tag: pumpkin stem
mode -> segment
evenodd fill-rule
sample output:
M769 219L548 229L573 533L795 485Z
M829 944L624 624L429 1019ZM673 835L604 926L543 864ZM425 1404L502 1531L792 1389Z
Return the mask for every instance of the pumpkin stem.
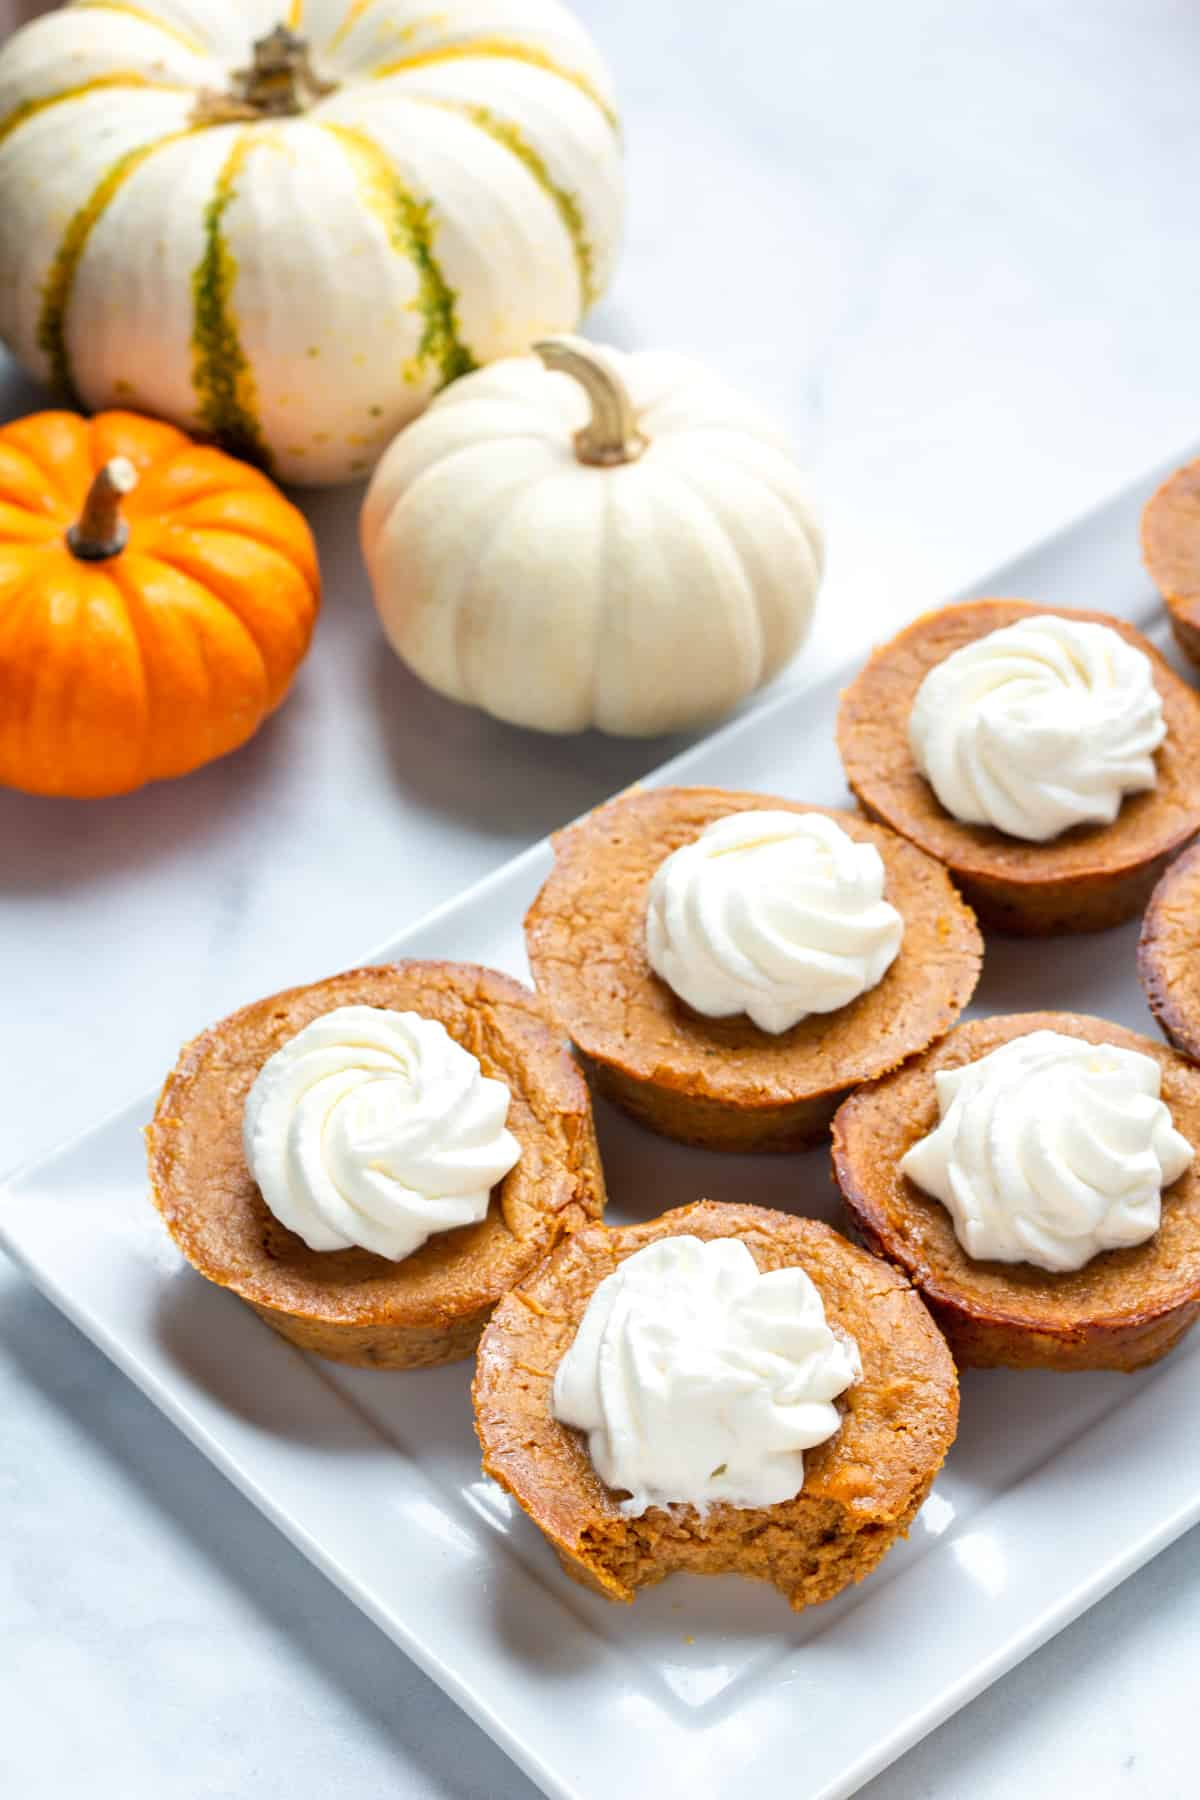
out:
M197 123L212 124L272 117L297 116L307 111L315 102L335 91L338 83L320 77L311 65L307 40L282 23L253 43L253 62L249 67L233 72L229 93L206 91L200 95L193 115Z
M589 422L574 434L574 446L580 462L596 466L611 467L635 461L647 449L649 440L641 432L629 393L602 351L581 338L563 335L536 342L531 348L548 370L565 373L580 383L592 407Z
M120 510L121 499L136 487L139 478L133 463L123 455L109 460L96 474L91 484L79 519L67 532L67 544L75 557L88 561L104 560L120 553L128 542L129 527Z

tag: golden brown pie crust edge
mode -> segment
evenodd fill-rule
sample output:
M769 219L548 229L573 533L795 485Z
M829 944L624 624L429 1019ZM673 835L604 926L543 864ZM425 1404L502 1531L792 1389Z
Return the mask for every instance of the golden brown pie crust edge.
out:
M867 1574L908 1529L940 1468L957 1430L958 1394L953 1361L929 1314L905 1278L822 1223L750 1205L700 1201L643 1224L620 1228L590 1227L560 1244L548 1259L498 1306L480 1344L473 1394L484 1469L526 1511L555 1549L567 1574L608 1599L624 1601L677 1570L711 1574L734 1572L773 1583L795 1609L824 1600ZM625 1257L661 1237L688 1233L707 1239L735 1236L747 1244L761 1269L801 1265L821 1290L829 1322L857 1337L865 1375L846 1396L840 1432L805 1456L805 1487L793 1500L761 1510L714 1505L703 1517L689 1506L654 1508L633 1521L622 1516L615 1496L595 1474L583 1435L560 1424L549 1409L555 1371L598 1284Z
M876 651L841 696L836 738L851 789L865 812L944 862L985 928L1010 935L1052 935L1103 930L1140 913L1166 864L1200 829L1200 700L1143 635L1124 621L1103 613L989 597L924 614ZM1163 701L1170 736L1159 754L1159 784L1152 792L1127 798L1113 826L1068 832L1048 845L1025 844L990 828L963 825L945 812L915 766L907 739L908 713L921 677L956 648L1025 617L1046 614L1107 624L1148 657ZM1152 809L1165 815L1161 831L1145 833L1135 852L1121 846Z
M1171 863L1155 887L1142 927L1137 954L1139 976L1153 1015L1170 1043L1194 1062L1200 1063L1200 844Z
M574 1043L596 1089L648 1128L677 1141L726 1152L786 1152L810 1146L824 1137L836 1108L857 1082L905 1059L945 1034L969 1001L979 978L984 946L973 915L937 861L889 829L855 814L763 794L701 787L627 790L554 836L555 865L526 914L526 948L538 992ZM618 905L618 924L607 936L619 952L619 977L629 998L658 1013L653 1026L662 1034L655 1064L642 1043L618 1043L600 1022L574 970L565 975L557 940L563 934L559 915L573 918L578 892L593 893L610 831L629 825L645 834L684 806L689 808L689 824L679 841L688 841L714 819L734 811L762 808L821 814L879 849L887 870L887 896L904 913L909 944L878 988L839 1012L803 1022L795 1031L825 1038L850 1024L865 1003L887 1005L893 1019L901 1005L920 1005L923 1015L887 1063L867 1056L865 1071L850 1057L844 1077L822 1075L811 1092L778 1094L779 1080L766 1079L751 1093L700 1092L698 1081L671 1068L679 1047L694 1061L697 1045L714 1060L713 1086L728 1087L719 1065L726 1046L762 1053L763 1067L794 1034L772 1038L747 1020L703 1020L675 999L646 963L642 941L632 941ZM927 899L937 908L933 917L919 920L903 903L919 887L922 910ZM639 867L640 894L666 850L660 845L654 859Z
M960 1026L931 1051L882 1080L859 1089L838 1112L833 1125L832 1171L852 1224L867 1247L900 1268L915 1285L946 1338L959 1366L1041 1368L1069 1371L1104 1369L1131 1372L1163 1357L1200 1316L1200 1256L1192 1279L1171 1286L1165 1277L1150 1294L1087 1318L1055 1310L1054 1285L1067 1279L1021 1264L1008 1306L978 1282L971 1286L971 1260L958 1248L948 1213L898 1172L899 1157L938 1120L932 1072L976 1059L1015 1037L1044 1028L1096 1042L1107 1041L1153 1056L1185 1089L1186 1111L1174 1096L1174 1124L1197 1149L1197 1162L1164 1196L1164 1209L1185 1192L1190 1213L1200 1222L1200 1074L1165 1046L1109 1021L1072 1013L1046 1012L973 1020ZM1131 1271L1131 1282L1153 1278L1155 1256L1162 1243L1161 1232L1141 1247L1105 1253L1069 1279L1077 1284L1094 1265ZM943 1222L938 1234L950 1249L954 1270L910 1235L912 1222L924 1209ZM974 1265L1001 1288L1010 1272L1005 1265L988 1262ZM1020 1291L1037 1296L1022 1306Z
M563 1202L547 1213L546 1232L530 1250L526 1268L532 1267L561 1236L603 1216L605 1188L587 1084L575 1060L529 989L499 972L469 964L412 961L352 970L254 1001L203 1032L184 1047L161 1092L152 1122L145 1129L151 1196L177 1246L202 1277L235 1293L270 1327L296 1347L348 1365L394 1369L430 1367L471 1356L498 1294L481 1302L477 1290L465 1296L454 1288L452 1243L475 1229L437 1235L411 1258L396 1264L362 1251L334 1252L381 1282L395 1281L395 1295L365 1319L358 1308L331 1317L327 1308L306 1309L295 1293L266 1294L262 1267L254 1271L253 1292L242 1291L237 1268L225 1267L199 1249L191 1228L191 1197L181 1189L176 1168L186 1117L189 1081L220 1053L227 1034L255 1024L265 1012L320 995L329 1001L315 1012L353 1003L413 1006L428 982L453 992L456 1005L488 1007L492 1019L514 1008L528 1037L521 1054L537 1057L546 1087L545 1108L559 1123L547 1155L556 1180L545 1180L547 1198ZM405 1306L405 1269L427 1253L447 1262L446 1288L437 1305ZM293 1234L275 1223L272 1235L306 1261L315 1256ZM267 1212L242 1162L243 1179L265 1217ZM509 1118L518 1138L537 1127ZM519 1168L493 1192L492 1208ZM566 1200L556 1189L568 1183L574 1192ZM404 986L400 996L390 990L397 978Z
M1200 459L1178 469L1162 484L1144 507L1141 523L1141 543L1144 563L1163 598L1177 643L1193 665L1200 669Z

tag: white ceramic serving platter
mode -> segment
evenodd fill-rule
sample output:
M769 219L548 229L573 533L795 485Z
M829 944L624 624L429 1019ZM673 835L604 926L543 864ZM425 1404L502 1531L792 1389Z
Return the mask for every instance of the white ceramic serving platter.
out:
M572 1800L687 1792L716 1800L774 1787L797 1800L843 1797L1200 1518L1200 1436L1192 1428L1200 1337L1138 1377L971 1371L963 1383L961 1435L909 1538L864 1584L829 1605L793 1617L774 1591L735 1579L674 1578L625 1609L592 1597L567 1580L533 1527L480 1473L469 1405L470 1365L417 1374L345 1371L303 1357L181 1261L147 1200L140 1132L154 1097L148 1096L9 1182L0 1204L0 1242L38 1285L300 1548L473 1716L549 1796ZM615 1222L648 1216L707 1194L837 1218L825 1151L790 1157L723 1157L669 1145L604 1109L599 1124ZM833 805L847 800L831 737L838 681L777 700L691 750L651 778L773 792ZM1137 553L1137 518L1152 477L974 589L1107 609L1166 637ZM1097 937L1029 944L990 940L975 1012L1072 1007L1153 1031L1134 972L1136 925ZM520 921L551 861L543 842L375 954L473 959L526 976Z

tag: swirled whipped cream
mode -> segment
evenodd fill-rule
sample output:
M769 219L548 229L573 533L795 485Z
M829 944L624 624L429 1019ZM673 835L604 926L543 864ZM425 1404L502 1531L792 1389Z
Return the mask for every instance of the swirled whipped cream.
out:
M762 810L723 816L665 859L650 882L645 944L652 969L694 1010L711 1018L745 1014L765 1032L783 1033L810 1014L836 1011L878 984L898 953L903 933L903 918L884 897L885 866L874 845L858 843L823 814Z
M1077 1270L1102 1251L1144 1242L1160 1227L1162 1190L1178 1179L1193 1159L1193 1148L1174 1127L1169 1109L1160 1096L1160 1064L1145 1054L1109 1044L1096 1045L1050 1030L1039 1030L1011 1040L972 1063L934 1075L941 1122L901 1158L900 1170L949 1209L959 1243L971 1258L1030 1263L1050 1271Z
M804 1451L833 1436L841 1422L834 1400L862 1374L857 1345L828 1327L820 1294L804 1270L792 1267L760 1273L748 1248L738 1239L703 1240L686 1234L662 1239L632 1254L598 1285L555 1376L551 1407L557 1419L586 1433L592 1464L608 1487L629 1493L620 1510L637 1517L651 1507L683 1502L701 1510L718 1501L741 1507L766 1507L794 1497L804 1485Z
M909 742L915 760L945 810L962 823L988 825L1019 839L1043 843L1079 823L1112 824L1126 795L1153 788L1157 779L1154 754L1167 732L1149 658L1105 624L1040 614L994 631L958 649L929 671L918 689L909 717Z
M492 1188L517 1163L521 1149L506 1125L511 1096L504 1082L483 1076L478 1059L451 1037L440 1023L417 1014L349 1004L319 1016L279 1048L263 1065L247 1097L242 1123L246 1161L272 1214L316 1252L358 1246L396 1262L408 1256L434 1234L484 1219Z

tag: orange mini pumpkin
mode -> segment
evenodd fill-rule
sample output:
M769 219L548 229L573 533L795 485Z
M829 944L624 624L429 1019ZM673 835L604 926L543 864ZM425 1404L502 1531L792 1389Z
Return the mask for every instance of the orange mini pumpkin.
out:
M176 428L126 412L106 412L88 420L66 411L47 411L0 427L0 784L43 795L93 797L127 792L149 781L183 774L242 745L282 700L309 643L319 603L319 578L314 541L302 516L264 475L213 447L197 444Z

